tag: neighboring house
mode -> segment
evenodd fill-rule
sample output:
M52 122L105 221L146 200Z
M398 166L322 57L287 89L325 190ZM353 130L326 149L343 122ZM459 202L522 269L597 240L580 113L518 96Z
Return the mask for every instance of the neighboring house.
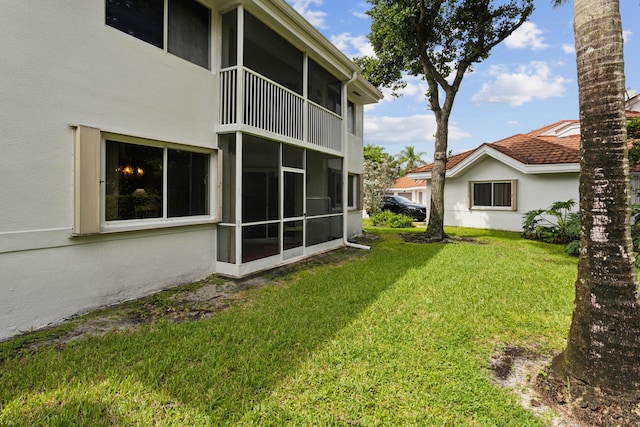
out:
M553 201L578 200L579 150L579 121L568 119L525 134L519 134L490 144L486 143L475 149L452 156L447 161L444 225L522 231L522 215L529 210L548 207ZM430 180L432 163L409 172L409 178Z
M5 0L0 15L0 97L3 103L0 125L2 129L0 243L0 339L94 308L136 297L215 273L239 277L349 244L346 239L361 233L360 185L363 161L362 150L363 106L379 101L382 94L359 74L359 68L282 0L135 0L69 0L61 2Z
M625 109L628 111L635 112L634 118L640 117L640 94L636 94L636 95L629 98L625 101ZM627 113L627 117L629 118L629 116Z
M403 176L395 181L392 187L388 190L388 194L402 196L410 200L414 203L421 204L427 204L426 193L427 195L427 183L425 179L417 180L412 179L407 176Z
M444 225L517 231L522 231L522 217L527 211L549 207L553 202L570 200L579 201L578 184L580 168L580 125L578 120L564 120L524 134L519 134L491 143L486 143L474 149L447 158ZM414 170L407 175L411 178L431 180L432 163L430 164ZM632 172L632 188L635 182L640 183L637 172Z

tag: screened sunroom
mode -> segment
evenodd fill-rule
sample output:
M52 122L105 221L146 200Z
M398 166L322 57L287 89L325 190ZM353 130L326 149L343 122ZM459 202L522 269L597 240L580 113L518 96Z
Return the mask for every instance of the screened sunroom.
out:
M290 29L267 26L268 19L240 6L221 15L220 108L218 143L221 155L221 221L218 226L217 271L224 274L240 276L343 245L348 233L346 213L350 206L355 209L358 198L360 175L348 172L349 141L357 141L361 150L362 114L362 104L376 102L379 97L361 94L354 84L353 71L343 69L297 39L285 36Z

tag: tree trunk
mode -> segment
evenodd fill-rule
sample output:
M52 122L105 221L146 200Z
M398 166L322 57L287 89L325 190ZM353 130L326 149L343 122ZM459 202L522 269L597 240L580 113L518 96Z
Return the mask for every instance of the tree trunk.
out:
M435 112L437 128L436 133L434 159L431 175L431 194L428 225L427 224L426 234L431 241L441 241L445 238L444 227L444 192L446 169L446 157L448 142L448 123L449 113L441 111Z
M618 0L574 0L574 27L576 42L581 129L581 171L579 188L582 231L574 310L566 350L554 359L553 367L556 373L578 380L611 394L637 394L640 390L640 314L637 295L637 281L630 229L630 191L624 107L624 92L625 88L622 32Z

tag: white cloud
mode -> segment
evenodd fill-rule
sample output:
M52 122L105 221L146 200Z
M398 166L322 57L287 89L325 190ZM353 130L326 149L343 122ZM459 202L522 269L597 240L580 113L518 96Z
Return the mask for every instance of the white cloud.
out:
M542 37L543 31L537 27L533 22L526 22L516 30L508 37L504 41L506 46L511 49L522 49L529 48L535 50L544 49L550 46L544 43L544 37Z
M349 57L364 56L375 56L375 54L372 46L369 42L366 36L361 35L359 36L354 36L346 32L335 36L331 37L330 41L344 53Z
M317 28L325 28L326 26L325 20L327 13L316 9L312 11L312 7L319 7L323 4L323 0L288 0L291 6L299 13L310 23Z
M629 41L630 38L633 33L632 31L628 30L624 30L623 33L623 39L625 43Z
M427 142L433 142L436 131L436 122L433 114L415 115L400 117L392 117L388 116L376 117L369 114L365 116L364 129L365 144L383 145L381 146L398 144L405 145L418 145ZM457 126L452 121L449 126L449 140L457 140L472 136Z
M575 45L571 44L563 44L562 47L564 53L569 54L575 54Z
M483 84L482 89L472 97L472 102L476 104L499 103L506 103L512 106L518 106L531 101L561 96L565 94L565 86L571 81L560 76L554 76L549 65L542 61L533 61L526 65L519 66L515 72L511 72L503 66L492 66L490 72L494 79L492 82Z

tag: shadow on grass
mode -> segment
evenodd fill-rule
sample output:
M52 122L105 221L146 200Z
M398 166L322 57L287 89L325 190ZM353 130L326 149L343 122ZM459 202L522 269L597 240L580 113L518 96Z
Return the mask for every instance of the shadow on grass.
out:
M353 320L410 269L425 264L442 249L442 245L423 245L408 252L398 248L402 244L399 236L388 235L373 243L371 252L354 254L352 249L340 249L341 261L327 264L310 263L283 273L271 285L247 291L228 309L205 321L178 323L166 322L144 326L137 330L111 333L101 337L92 337L57 348L48 347L7 359L0 367L0 409L12 407L18 420L25 425L68 425L176 424L176 418L192 424L233 424L254 407L285 377ZM0 421L13 419L0 411ZM140 419L131 418L132 411L138 411ZM127 384L143 385L131 389ZM70 389L76 390L73 396L68 395Z

